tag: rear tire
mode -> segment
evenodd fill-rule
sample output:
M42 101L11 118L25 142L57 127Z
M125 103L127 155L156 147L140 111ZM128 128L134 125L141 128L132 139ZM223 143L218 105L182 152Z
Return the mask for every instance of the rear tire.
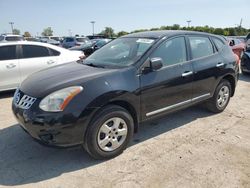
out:
M230 100L231 95L232 91L231 85L229 81L224 79L218 84L218 85L216 89L212 98L207 101L206 106L208 110L215 113L219 113L223 111L227 106Z
M112 158L120 154L125 150L133 136L134 128L134 123L133 119L130 114L127 110L119 106L115 105L109 105L100 110L94 117L90 123L85 136L84 148L90 155L96 159L107 159Z

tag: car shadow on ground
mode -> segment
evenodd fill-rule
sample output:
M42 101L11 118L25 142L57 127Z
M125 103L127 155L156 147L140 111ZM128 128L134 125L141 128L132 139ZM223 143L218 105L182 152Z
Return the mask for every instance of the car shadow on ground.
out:
M250 82L250 74L240 74L239 79L239 80L243 81Z
M12 91L8 91L0 92L0 99L3 99L13 97L14 95L15 90L10 90Z
M34 183L60 176L61 174L82 169L105 162L104 160L95 160L88 156L88 154L80 147L71 148L65 149L51 148L40 145L36 142L20 128L18 124L16 124L4 129L0 130L0 185L12 186L15 185L22 185L30 183ZM198 107L194 107L178 112L169 115L164 118L158 119L158 120L142 124L139 129L139 133L135 134L133 141L130 145L130 148L137 144L177 128L185 125L199 118L202 118L213 115L199 106Z

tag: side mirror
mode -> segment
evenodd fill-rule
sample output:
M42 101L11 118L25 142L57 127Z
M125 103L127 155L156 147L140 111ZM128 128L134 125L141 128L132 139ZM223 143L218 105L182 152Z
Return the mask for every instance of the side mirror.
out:
M160 70L158 69L162 68L163 64L163 60L162 59L157 57L158 58L153 58L150 60L151 68L153 71Z
M163 60L162 59L157 57L158 58L154 58L147 60L147 61L144 66L142 70L142 73L145 74L146 74L153 71L160 70L158 69L162 68L163 64Z
M96 50L98 50L100 48L96 45L94 45L93 49Z

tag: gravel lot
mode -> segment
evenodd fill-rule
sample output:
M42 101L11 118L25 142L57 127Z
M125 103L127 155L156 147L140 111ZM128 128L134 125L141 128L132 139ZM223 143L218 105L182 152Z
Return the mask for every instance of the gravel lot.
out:
M145 124L140 127L139 133L135 135L134 139L129 148L121 155L113 159L106 161L97 161L92 159L81 148L59 149L50 148L40 145L32 140L18 125L11 112L11 97L14 93L4 93L0 94L0 187L10 186L27 187L120 187L128 188L137 187L213 187L250 187L250 76L241 76L237 87L235 96L232 98L226 110L220 114L212 114L201 107L194 107L170 115L160 120Z

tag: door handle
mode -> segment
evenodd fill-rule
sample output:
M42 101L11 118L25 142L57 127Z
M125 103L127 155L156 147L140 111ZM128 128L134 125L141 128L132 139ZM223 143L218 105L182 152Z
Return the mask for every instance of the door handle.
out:
M216 67L220 67L224 66L224 63L220 62L218 63L217 63Z
M5 66L9 69L16 67L16 64L15 64L12 63Z
M183 73L182 72L182 77L186 77L192 75L194 73L191 71L187 71Z
M50 61L47 61L48 66L49 65L54 63L56 62L52 60L48 60Z

